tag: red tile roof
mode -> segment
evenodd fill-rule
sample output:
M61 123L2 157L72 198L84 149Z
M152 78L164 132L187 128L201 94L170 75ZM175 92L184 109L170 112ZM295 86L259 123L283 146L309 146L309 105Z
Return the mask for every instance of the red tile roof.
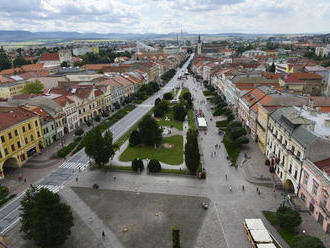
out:
M32 105L28 106L25 106L21 107L29 111L34 113L34 114L38 115L43 118L43 119L47 121L51 120L51 117L50 116L45 110L38 106Z
M281 75L282 74L276 73L263 72L263 76L268 79L279 79Z
M57 61L61 60L59 58L59 54L57 53L45 53L41 55L40 60L41 61Z
M14 125L36 116L35 114L22 108L18 107L0 107L0 130L3 130L8 128Z
M7 69L0 71L0 75L14 75L16 71L16 73L24 72L22 68L10 68L12 69Z
M325 159L320 161L318 161L314 163L320 170L325 171L330 177L330 158Z
M44 64L42 63L38 64L33 64L23 65L21 68L26 72L34 72L43 70L43 68Z
M315 79L320 80L322 79L322 75L321 77L320 75L315 73L311 73L297 72L298 73L294 73L290 74L290 75L294 76L299 79L302 80L311 80Z
M49 75L49 72L47 71L39 71L37 72L27 72L19 74L18 76L22 77L24 80L28 80L32 78L35 78L47 76Z
M62 94L62 96L52 99L57 103L63 107L65 106L67 102L70 104L74 102L66 96L63 96Z
M16 81L10 78L5 77L1 75L0 76L0 83L9 83L14 82Z

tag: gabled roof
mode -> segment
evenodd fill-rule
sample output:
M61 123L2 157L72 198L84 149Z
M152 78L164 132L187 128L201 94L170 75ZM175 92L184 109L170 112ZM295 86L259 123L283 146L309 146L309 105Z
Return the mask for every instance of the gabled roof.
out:
M3 130L8 128L14 125L36 116L35 114L22 108L18 107L0 107L0 130Z
M330 156L329 158L315 162L314 163L319 169L325 172L330 176Z
M60 60L59 55L58 53L45 53L41 55L40 60L41 61L58 61Z
M63 107L67 104L65 103L69 103L70 104L74 102L69 98L66 96L60 96L56 98L53 98L53 100Z
M44 64L42 63L38 63L40 64L33 64L23 65L21 68L26 72L31 72L44 70L43 69Z
M16 71L16 73L24 72L22 68L10 68L12 69L7 69L0 71L0 75L14 75Z

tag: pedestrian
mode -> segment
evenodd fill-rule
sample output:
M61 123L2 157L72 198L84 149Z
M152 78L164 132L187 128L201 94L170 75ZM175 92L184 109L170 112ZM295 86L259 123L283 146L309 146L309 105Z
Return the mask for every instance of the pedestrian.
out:
M115 181L116 180L116 176L113 176L113 180Z
M259 190L258 187L256 187L256 191L258 194Z
M78 183L78 177L76 177L76 183Z
M227 174L225 174L225 178L227 181Z
M244 192L244 185L242 185L242 189Z
M232 191L232 186L230 184L229 189L231 193Z
M217 149L217 143L215 146L215 149Z
M216 156L216 151L214 151L214 155Z
M26 177L25 179L24 177L24 183L28 182L27 181Z
M102 232L102 238L104 241L105 238L105 234L103 230Z

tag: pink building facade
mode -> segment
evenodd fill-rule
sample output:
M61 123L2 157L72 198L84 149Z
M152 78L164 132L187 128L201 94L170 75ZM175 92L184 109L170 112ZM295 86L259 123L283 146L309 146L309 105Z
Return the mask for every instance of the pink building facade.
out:
M298 194L316 220L322 227L325 232L330 233L330 168L330 158L324 160L313 163L309 160L305 160L303 164L303 171L300 183L300 188Z

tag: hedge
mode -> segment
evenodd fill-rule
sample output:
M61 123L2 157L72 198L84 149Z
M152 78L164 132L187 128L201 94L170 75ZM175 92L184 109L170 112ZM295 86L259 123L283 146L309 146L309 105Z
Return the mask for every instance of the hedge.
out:
M221 121L217 121L216 124L217 127L227 127L227 126L229 122L228 120L223 120Z
M57 157L65 158L77 145L81 140L81 138L79 137L77 138L72 142L68 145L62 148L62 149L57 152Z

